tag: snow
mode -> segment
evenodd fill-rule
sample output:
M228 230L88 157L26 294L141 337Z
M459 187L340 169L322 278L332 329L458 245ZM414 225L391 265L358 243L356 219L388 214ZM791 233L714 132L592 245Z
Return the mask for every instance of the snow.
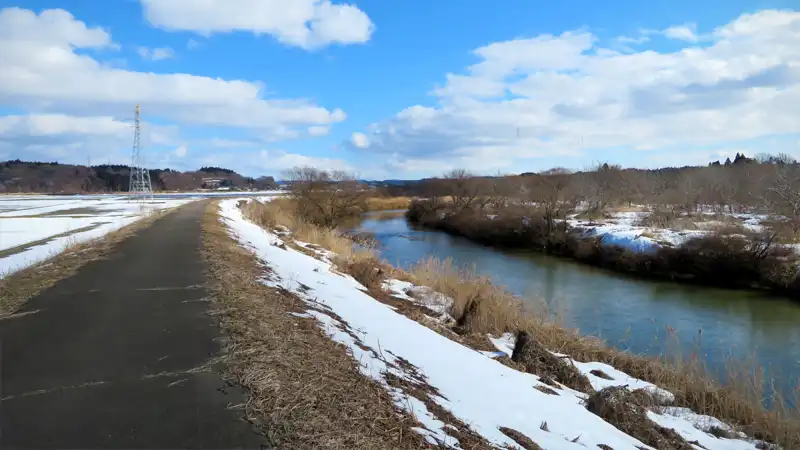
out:
M542 385L537 376L512 369L479 352L453 341L406 317L371 297L357 281L336 271L329 261L317 259L287 246L280 248L275 245L283 242L280 237L246 220L237 207L235 199L221 202L220 215L233 238L253 252L271 268L264 284L289 290L306 302L308 315L313 316L331 339L346 346L364 374L384 386L394 399L397 406L415 416L424 428L416 429L431 443L459 450L461 444L447 432L453 427L430 412L425 403L433 402L447 410L496 447L520 448L513 440L499 431L500 427L512 428L527 436L543 448L552 450L594 448L603 445L619 450L633 450L648 447L586 410L582 403L586 395L564 388L554 396L533 388ZM612 383L651 388L655 387L600 363L583 363L578 367L585 372L599 367L616 380L593 381L597 388ZM398 280L388 280L384 287L396 297L409 301L424 301L417 295L409 295L417 286ZM426 398L419 398L390 385L389 373L420 387L431 386ZM665 415L665 420L674 420L684 433L698 434L691 419ZM492 339L500 353L508 354L513 347L511 334ZM719 440L719 449L756 448L745 441ZM418 370L410 370L407 364L400 364L401 357ZM549 431L540 430L541 423L547 421ZM440 302L430 291L418 290Z
M52 239L46 242L7 256L0 259L0 278L54 256L70 245L90 241L104 236L149 215L154 211L172 208L194 200L190 198L180 198L150 201L141 203L119 196L1 196L0 201L0 236L0 251L6 250L91 226L95 228ZM69 212L59 215L35 217L44 214L78 208L92 210L91 214L73 215Z
M452 319L449 315L448 312L452 304L452 299L447 297L424 286L416 286L412 283L395 279L387 279L382 284L382 288L394 297L420 304L426 307L439 315L439 320L446 322Z
M713 417L698 415L685 408L672 408L670 412L663 414L648 411L647 416L657 424L667 428L672 428L688 442L696 441L707 450L751 450L756 449L755 443L741 439L734 439L718 438L708 432L712 425L727 430L731 428Z
M706 236L710 231L702 229L723 223L710 221L697 223L698 230L680 230L646 227L634 225L645 212L618 212L613 214L613 218L600 221L591 221L572 218L567 220L570 226L583 231L584 235L588 237L602 237L603 245L616 245L637 252L653 252L666 245L677 247L694 238ZM742 220L744 227L754 231L760 231L763 227L760 222L767 219L767 215L738 213L731 216Z
M599 362L581 362L570 358L566 355L554 352L550 352L556 356L560 357L577 368L579 372L586 376L594 389L598 391L607 387L624 386L631 391L644 390L652 395L662 403L672 403L675 398L673 394L650 383L633 377L607 364ZM516 340L515 336L510 333L506 333L499 338L488 336L490 340L501 356L512 356ZM600 371L610 379L597 376L591 373L593 371Z

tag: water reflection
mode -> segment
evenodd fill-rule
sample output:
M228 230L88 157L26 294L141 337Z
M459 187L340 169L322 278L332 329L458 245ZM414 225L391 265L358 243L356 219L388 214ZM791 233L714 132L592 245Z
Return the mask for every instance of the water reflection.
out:
M744 359L752 357L763 367L767 367L783 391L787 393L797 385L800 359L800 306L792 301L766 296L757 292L737 291L650 281L626 277L566 260L534 253L502 251L482 246L461 238L438 232L410 228L404 219L374 220L367 217L360 225L360 230L371 232L382 245L380 251L383 257L395 265L406 267L426 257L451 258L460 266L474 266L479 273L491 276L494 281L523 298L531 308L546 305L551 314L565 325L602 338L610 344L639 353L656 354L678 351L685 355L696 354L705 361L711 370L721 375L725 373L726 360L732 357Z

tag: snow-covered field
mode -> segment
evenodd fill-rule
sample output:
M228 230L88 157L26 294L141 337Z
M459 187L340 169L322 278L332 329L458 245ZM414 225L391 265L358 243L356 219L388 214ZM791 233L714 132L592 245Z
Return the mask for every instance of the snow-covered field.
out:
M538 376L515 370L495 360L497 356L511 353L514 343L511 334L492 338L497 352L479 352L447 338L399 313L393 308L376 300L353 278L334 270L328 258L314 258L282 244L282 237L260 228L243 217L234 200L221 201L220 215L235 240L252 251L272 269L264 284L289 290L305 301L308 308L305 317L314 318L330 338L346 346L359 365L362 373L384 386L394 398L397 406L415 416L424 428L416 428L431 444L456 449L463 448L453 432L456 428L443 417L437 416L427 405L436 404L498 448L521 448L514 440L499 429L503 426L520 432L545 449L612 448L616 450L651 448L619 430L587 410L583 403L586 395L562 386L552 395ZM648 412L652 421L674 429L689 442L695 441L707 450L756 449L756 443L741 439L717 438L708 432L711 426L728 427L715 419L680 408L668 408L660 413ZM635 379L605 364L575 362L579 370L587 376L595 389L611 386L625 386L629 389L644 389L668 401L673 395L642 380ZM438 314L432 321L446 320L447 297L397 280L388 280L384 287L399 299L422 302ZM425 397L415 396L391 381L398 378L418 388L414 392L426 392ZM614 380L596 377L589 372L598 368Z
M719 222L707 221L695 223L698 229L694 230L678 230L639 226L635 225L640 218L647 213L643 212L617 212L612 214L612 218L592 221L573 218L566 220L570 226L587 230L587 235L603 236L603 242L609 245L616 245L628 248L635 251L653 251L665 245L678 246L693 238L707 235L709 227L722 224ZM743 227L758 232L761 228L761 221L765 220L767 216L755 214L733 214L732 216L740 220Z
M49 258L62 251L67 246L96 239L132 223L158 210L169 209L193 201L190 196L180 196L143 202L138 202L122 196L95 195L79 196L60 196L22 195L20 196L0 196L0 278Z

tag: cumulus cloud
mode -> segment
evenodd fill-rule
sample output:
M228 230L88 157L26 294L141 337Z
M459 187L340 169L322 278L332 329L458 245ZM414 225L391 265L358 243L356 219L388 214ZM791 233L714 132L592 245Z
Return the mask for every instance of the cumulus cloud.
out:
M87 157L104 162L110 157L116 162L126 162L130 156L133 132L132 124L107 116L78 117L61 114L0 115L0 151L8 155L36 160L57 160L73 163L85 163ZM154 125L146 122L142 125L142 143L145 147L176 144L177 128L173 126Z
M146 47L138 47L137 52L143 60L144 59L154 61L158 61L173 58L174 56L174 50L168 47L155 48L151 49Z
M329 0L189 0L140 0L144 10L145 18L154 26L170 30L192 31L205 35L238 31L272 35L280 42L308 49L322 47L333 43L344 44L364 43L370 39L374 26L368 16L355 6L348 4L336 4Z
M264 132L298 126L327 126L345 119L345 113L338 109L331 111L304 100L282 99L263 99L263 84L244 80L227 80L187 74L164 74L130 71L108 66L80 51L87 48L115 47L110 34L99 28L90 28L64 10L46 10L39 14L19 8L0 9L0 100L0 104L12 107L20 107L33 112L57 112L78 115L126 115L135 103L141 103L148 114L184 123L252 128Z
M352 145L358 148L363 149L367 148L369 145L369 141L367 137L364 133L358 132L354 132L351 137L351 141Z
M797 105L800 100L800 12L768 10L741 16L711 32L703 46L689 44L684 48L669 52L645 50L622 53L600 46L596 36L582 30L489 44L473 51L479 61L457 74L447 74L445 84L434 88L435 104L410 106L387 120L371 125L363 136L354 132L349 145L361 148L367 143L371 152L389 155L391 168L436 167L444 163L484 172L517 168L535 158L580 155L588 157L598 150L648 148L653 150L730 143L733 148L740 141L776 134L800 133ZM690 35L673 30L672 34L689 40Z

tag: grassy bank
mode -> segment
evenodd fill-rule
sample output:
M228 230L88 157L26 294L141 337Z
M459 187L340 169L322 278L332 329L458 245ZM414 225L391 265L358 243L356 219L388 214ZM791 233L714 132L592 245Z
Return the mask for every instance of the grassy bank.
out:
M587 236L582 230L570 227L565 221L556 219L544 212L507 210L495 212L491 217L481 210L458 210L424 201L414 201L406 214L409 221L417 225L461 236L483 244L508 248L532 250L569 258L591 265L636 276L730 288L751 289L765 289L800 299L800 281L797 275L798 258L791 247L779 243L774 235L752 233L748 236L722 230L692 239L677 247L662 247L652 251L638 251L604 242L602 237Z
M300 300L284 290L262 284L265 268L252 252L240 246L229 236L227 227L220 222L217 203L213 202L206 211L203 226L203 245L209 270L208 281L214 312L227 336L223 361L226 376L247 389L250 397L245 407L248 419L258 426L274 448L343 450L361 448L394 450L425 448L424 439L410 428L420 425L414 418L399 411L384 388L361 375L358 363L347 357L345 348L330 340L307 314ZM292 221L292 217L280 214L279 219L288 226L293 226L307 238L335 246L337 242L328 231L321 230ZM346 251L344 243L339 242L339 251Z
M561 353L583 362L597 361L606 363L632 376L655 384L672 392L676 397L674 405L687 407L698 413L713 416L730 423L750 436L776 443L786 448L800 448L800 424L797 411L784 409L778 400L773 410L763 407L763 384L758 372L732 366L727 378L721 384L707 375L696 358L672 358L658 359L635 355L608 347L599 340L583 336L548 321L545 314L538 315L524 312L519 299L474 272L458 269L448 262L431 259L420 263L406 272L398 270L379 260L375 254L366 250L354 251L350 241L334 232L317 229L294 216L289 204L278 202L263 204L251 202L242 208L249 219L267 229L282 234L291 245L290 231L295 240L317 245L336 253L335 262L339 269L353 276L368 288L375 298L397 307L398 311L446 336L480 350L493 349L485 334L519 333L524 331L545 348ZM426 319L426 315L414 310L405 303L395 303L382 289L382 281L388 278L400 278L432 289L454 300L447 311L454 321L446 325ZM513 361L506 359L504 363L518 369Z

